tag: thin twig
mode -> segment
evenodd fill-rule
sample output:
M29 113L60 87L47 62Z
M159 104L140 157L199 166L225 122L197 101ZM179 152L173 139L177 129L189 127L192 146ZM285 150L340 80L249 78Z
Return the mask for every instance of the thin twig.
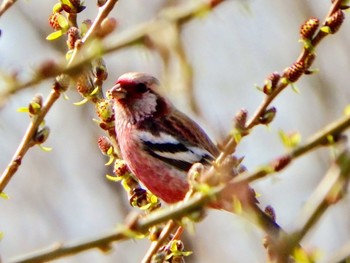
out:
M144 257L141 262L142 263L147 263L151 262L153 256L164 244L166 240L167 239L168 239L170 235L174 230L177 226L177 224L172 220L170 220L166 226L165 226L160 235L158 239L152 243L149 249L146 253Z
M0 17L12 6L18 1L16 0L4 0L0 6Z
M0 178L0 193L4 191L5 188L17 170L29 148L32 146L31 141L37 130L40 124L41 124L54 103L60 96L60 91L53 89L47 99L46 102L41 110L35 118L33 118L23 138L21 143L17 149L10 163L7 167L3 173ZM103 20L108 14L112 9L117 0L110 0L105 4L105 8L102 8L102 11L98 15L98 21L102 22ZM38 83L46 77L36 76L32 81L27 83L31 85ZM67 71L74 72L69 66L65 65L61 67L66 69L61 71L65 72ZM93 36L95 32L99 27L95 25L93 28L95 30L90 30L89 36ZM81 67L87 64L83 63L85 64L80 65ZM85 38L86 42L89 38ZM13 88L10 92L14 92ZM52 71L57 73L57 70Z
M280 93L290 84L287 82L279 82L278 86L275 89L271 94L267 95L266 96L261 104L246 125L247 129L251 129L254 126L260 123L259 119L271 103L277 96ZM330 35L325 33L321 30L319 30L316 34L314 38L312 39L311 43L313 47L316 47L325 36ZM342 1L343 0L335 0L332 5L329 12L324 20L325 21L338 9ZM303 61L311 54L309 49L304 48L301 53L299 57L295 63L298 63ZM285 72L281 77L285 77Z
M346 130L350 128L350 115L341 118L331 123L324 128L320 131L315 133L306 143L297 147L290 152L283 155L277 158L273 161L265 165L261 166L261 168L254 172L246 172L239 175L235 178L233 180L234 183L250 183L254 181L265 177L273 173L277 172L270 164L278 162L276 160L286 161L284 166L279 167L278 171L286 168L292 161L301 156L320 146L329 145L329 137L336 137Z
M100 51L105 55L124 48L136 43L140 43L144 38L150 34L153 34L159 22L167 19L172 21L177 20L182 25L191 18L195 18L199 11L209 7L213 8L224 1L217 1L203 0L201 1L195 2L197 4L191 4L192 2L187 3L183 6L169 8L171 11L164 10L158 18L152 21L139 25L120 33L112 38L108 38L108 42L104 44L101 42ZM101 56L101 54L90 53L78 58L74 55L75 59L71 61L68 67L64 58L61 63L56 66L59 73L71 75L79 73L82 69L98 56ZM40 82L53 77L50 75L41 75L39 76L35 76L31 79L24 82L20 82L14 79L12 84L6 89L0 93L0 98L2 98L0 105L5 100L3 99L19 91L40 83ZM99 12L101 16L99 20L103 20L106 17L106 11L109 11L111 5L117 1L109 1L110 5ZM88 45L84 45L82 48L88 49ZM95 35L91 30L89 35ZM84 36L84 43L88 42ZM173 12L176 14L174 17ZM94 28L98 28L96 25ZM74 51L75 53L79 51Z
M188 214L202 208L205 204L211 200L211 196L202 194L196 194L185 202L181 202L172 206L157 210L142 218L138 218L132 220L123 227L119 228L99 237L65 244L59 243L59 245L54 245L44 249L26 254L9 261L12 263L34 263L52 260L79 253L91 249L99 248L105 251L105 248L109 248L112 242L135 238L136 233L143 233L151 227L169 220L179 220ZM216 188L216 192L218 192L220 188Z
M52 90L41 110L32 120L27 129L20 144L17 149L10 163L7 167L3 173L0 178L0 194L4 190L10 180L17 170L21 163L23 158L31 146L33 146L32 141L34 136L38 129L40 125L43 121L48 112L60 96L60 92L56 89L52 89Z
M298 230L283 238L283 249L287 250L287 255L291 254L295 248L317 223L324 214L329 208L331 206L335 204L345 196L345 192L348 186L350 177L350 154L348 150L344 150L338 157L334 164L330 168L328 172L319 185L311 197L306 203L300 216L300 218L294 221L299 223ZM280 262L286 262L286 257L285 259Z

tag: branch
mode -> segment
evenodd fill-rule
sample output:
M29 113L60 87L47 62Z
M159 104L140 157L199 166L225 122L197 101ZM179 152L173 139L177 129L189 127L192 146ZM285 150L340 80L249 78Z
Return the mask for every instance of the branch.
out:
M144 233L150 227L169 220L171 219L178 220L195 211L201 209L209 202L212 200L213 196L218 196L222 192L236 184L244 182L251 182L255 180L266 176L272 174L272 172L266 172L266 168L253 173L244 173L236 177L229 183L223 186L214 187L210 193L197 193L185 202L181 202L169 207L157 210L146 216L138 219L132 224L128 223L124 230L127 229L131 231ZM117 230L97 238L75 242L69 244L56 246L26 255L13 260L12 263L37 262L41 260L51 260L85 251L90 249L108 247L111 242L132 238L128 235L124 234L122 230ZM350 116L348 116L328 125L322 132L317 133L305 145L298 147L297 154L290 154L295 159L305 153L322 145L329 135L339 134L350 127Z
M66 256L79 253L91 249L99 248L105 251L110 248L110 244L116 241L120 241L133 238L139 234L145 233L150 227L171 220L179 220L192 212L200 210L205 204L211 200L212 196L211 195L197 194L185 202L181 202L172 206L157 210L144 217L139 217L129 220L124 227L120 227L116 230L114 230L109 233L96 238L63 244L54 245L50 247L15 258L9 262L12 263L33 263L47 261L57 259Z
M262 166L263 167L254 172L246 172L239 175L235 178L233 180L234 183L243 183L241 182L249 183L262 178L286 168L292 161L301 156L321 146L331 145L330 137L334 138L334 142L338 142L339 138L341 139L341 133L350 127L350 114L349 116L345 116L330 124L312 136L310 138L306 143L297 147L290 152L281 156L277 158L271 162Z
M350 151L344 150L338 157L335 162L330 168L326 175L318 186L316 190L307 202L304 207L299 219L294 221L299 222L298 230L291 234L283 237L280 243L282 248L287 251L286 255L290 255L301 241L317 223L327 210L331 206L335 204L345 196L348 187L350 176ZM280 262L287 262L287 258L282 258Z
M1 5L0 8L0 17L12 6L18 1L16 0L4 0Z
M258 108L250 120L247 123L245 128L250 129L255 125L260 124L259 118L263 115L267 108L276 97L280 93L290 84L297 80L291 80L289 75L290 71L286 70L283 75L281 79L285 79L289 81L280 81L276 87L272 92L272 93L267 95L262 103ZM313 64L314 52L315 47L319 44L322 39L330 34L323 31L323 30L319 30L316 34L311 40L310 47L304 47L299 57L290 69L295 65L302 65L301 72L300 70L301 75L296 77L298 78L303 74L307 73L308 68ZM323 26L327 25L327 22L336 11L340 10L340 5L341 7L342 0L335 0L332 5L329 12L323 22ZM337 29L333 32L331 34L335 33L339 28L341 24L339 24Z
M2 193L14 174L15 174L29 148L34 145L32 143L33 137L46 116L48 112L60 96L60 92L67 89L67 87L62 87L57 82L51 92L42 108L29 125L20 145L18 147L10 163L7 167L3 173L0 178L0 193ZM55 67L49 70L48 74L37 74L35 78L28 82L18 86L20 88L24 88L34 84L38 83L47 77L52 77L55 75L59 75L60 70L65 74L72 73L74 72L75 68L70 68L68 63L68 67L66 63L61 66L61 70L57 68ZM97 20L101 22L108 14L112 9L117 0L109 0L101 10L103 10L98 14L98 18ZM99 27L95 25L89 32L90 37L95 34ZM14 85L8 92L12 93L16 90ZM86 65L85 63L81 64L79 69ZM91 38L86 37L85 40L89 40ZM74 62L74 59L70 61L70 62ZM46 63L45 66L49 66ZM43 66L42 69L46 69Z
M79 73L87 65L93 60L101 56L101 53L106 55L134 44L141 42L154 33L159 27L158 23L162 23L165 20L182 25L197 16L200 11L215 7L225 0L218 0L214 1L210 0L202 0L200 1L192 1L181 6L177 7L172 7L162 11L155 20L141 24L120 33L111 39L111 38L99 47L99 53L89 53L84 56L76 57L77 50L74 51L74 62L72 59L68 66L64 58L62 62L57 64L55 67L54 73L41 75L41 74L35 76L31 79L24 82L20 82L15 79L12 79L9 87L0 93L0 105L2 104L5 98L19 91L40 83L45 80L60 74L74 75ZM108 5L100 10L99 15L99 21L104 21L102 20L107 17L106 11L110 11L110 7L115 4L116 0L110 1ZM82 48L84 50L88 50L90 46L89 45L88 40L85 36L83 40L85 44ZM89 37L94 36L96 32L94 31L89 31ZM97 31L99 27L97 25L92 28ZM37 69L38 72L42 66L39 66L39 70Z

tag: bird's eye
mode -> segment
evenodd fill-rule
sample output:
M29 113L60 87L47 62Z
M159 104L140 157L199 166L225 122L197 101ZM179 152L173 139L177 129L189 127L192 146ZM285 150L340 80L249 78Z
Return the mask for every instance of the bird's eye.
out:
M136 92L142 94L140 93L145 93L148 89L146 85L147 84L142 83L138 83L135 88L135 90Z

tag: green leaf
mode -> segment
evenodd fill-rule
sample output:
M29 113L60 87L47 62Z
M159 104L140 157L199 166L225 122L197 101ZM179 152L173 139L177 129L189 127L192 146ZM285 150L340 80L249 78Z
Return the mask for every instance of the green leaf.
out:
M0 197L7 200L9 199L9 197L6 193L2 192L0 192Z
M0 240L2 240L4 235L4 233L0 231Z
M52 13L55 13L61 11L62 7L61 3L57 3L53 6Z
M109 159L107 163L105 163L105 166L108 166L112 164L114 160L115 159L113 155L109 155Z
M344 110L344 113L346 116L350 116L350 104L346 106Z
M39 145L38 144L39 148L45 152L49 152L53 150L53 148L51 147L46 147L40 144Z
M280 138L284 146L288 148L294 148L300 144L301 140L301 136L299 132L295 132L288 134L286 133L282 130L280 130L279 133Z
M62 15L58 15L57 20L58 23L62 29L68 29L69 27L68 20Z
M106 178L111 181L116 182L120 181L124 178L121 176L115 176L107 174L106 173Z
M324 32L328 34L331 34L332 32L331 28L328 26L322 26L320 29L320 31Z
M130 238L141 239L146 237L146 235L141 233L139 233L135 231L133 231L129 228L123 225L119 225L115 228L120 231L126 236Z
M86 104L88 101L87 97L86 99L85 97L84 99L78 102L73 103L74 105L79 106Z
M291 85L292 89L295 93L300 94L300 92L296 85L293 83L291 83Z
M96 94L98 92L99 88L98 85L90 94L91 96Z
M27 107L21 107L17 109L17 112L24 113L28 113L29 112L29 108Z
M52 41L50 40L54 40L57 39L63 35L63 31L61 30L57 30L59 31L56 31L50 34L46 37L46 39Z

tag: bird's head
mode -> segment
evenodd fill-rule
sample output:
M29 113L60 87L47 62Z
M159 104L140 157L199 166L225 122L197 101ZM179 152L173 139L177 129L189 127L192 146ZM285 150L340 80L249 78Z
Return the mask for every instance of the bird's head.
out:
M170 107L169 102L157 92L159 81L154 77L146 73L132 72L130 73L126 73L119 77L115 86L111 90L111 94L115 101L117 110L121 110L125 115L132 122L143 120L146 118L160 116L167 113Z

